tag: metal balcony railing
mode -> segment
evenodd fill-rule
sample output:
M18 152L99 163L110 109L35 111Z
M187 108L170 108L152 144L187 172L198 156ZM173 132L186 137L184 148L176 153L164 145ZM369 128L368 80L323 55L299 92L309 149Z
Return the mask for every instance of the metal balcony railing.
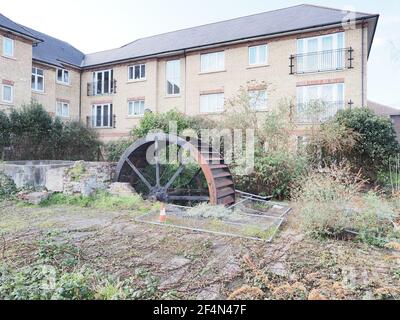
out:
M87 96L93 96L106 95L115 94L117 93L116 88L117 90L117 80L115 79L111 81L101 81L91 82L87 83Z
M353 55L354 51L351 47L347 48L331 50L315 52L300 54L290 56L290 74L301 74L332 71L337 71L347 69L353 69L353 63L354 59Z
M86 119L86 125L88 128L101 129L107 129L116 128L116 115L114 114L110 116L96 117L98 116L87 116Z
M322 123L327 121L331 119L336 115L338 111L343 110L345 106L345 101L312 101L307 103L298 103L296 109L294 121L299 124L309 124Z

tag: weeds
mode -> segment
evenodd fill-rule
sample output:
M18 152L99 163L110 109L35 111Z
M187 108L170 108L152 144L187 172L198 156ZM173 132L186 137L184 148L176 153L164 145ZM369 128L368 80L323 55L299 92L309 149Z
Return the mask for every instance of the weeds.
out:
M23 300L89 300L98 299L103 300L126 299L152 299L158 297L158 278L152 275L145 269L137 269L133 277L122 280L111 275L96 271L84 265L80 267L77 258L80 254L80 249L60 238L60 232L51 232L39 241L39 247L35 253L33 262L28 266L16 269L4 264L0 264L0 299Z
M42 202L41 206L65 205L76 206L86 208L86 207L109 210L136 210L141 212L148 209L146 202L138 195L126 196L113 196L108 193L104 192L99 192L94 195L89 197L81 195L72 195L72 196L59 193L53 195L48 199Z
M8 199L11 199L17 192L18 191L15 184L13 180L6 175L4 173L0 172L0 201Z
M371 192L367 194L361 193L364 183L360 176L351 174L350 167L343 166L332 166L323 173L312 173L307 177L302 179L300 183L300 187L293 193L293 197L297 202L299 206L300 217L300 224L303 230L308 234L315 237L341 237L349 232L357 237L360 241L374 245L382 246L389 241L393 233L393 222L395 218L395 213L393 208L390 203L375 193Z

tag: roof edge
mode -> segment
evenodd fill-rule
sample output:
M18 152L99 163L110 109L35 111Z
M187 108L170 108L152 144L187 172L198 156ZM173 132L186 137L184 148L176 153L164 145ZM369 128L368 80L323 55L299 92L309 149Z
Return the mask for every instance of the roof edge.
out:
M342 21L339 21L331 23L325 24L327 23L312 26L305 28L300 28L294 29L278 32L255 36L254 37L240 38L232 40L199 46L183 48L171 51L162 52L156 53L149 55L127 58L116 60L90 65L86 65L82 64L81 67L83 69L87 69L101 66L121 63L127 61L134 60L138 60L151 57L156 57L160 55L165 55L169 53L173 54L177 52L182 52L190 50L200 49L213 46L220 46L232 43L239 42L243 42L247 40L252 40L260 38L275 37L285 34L297 34L303 31L310 30L315 30L337 26L342 24ZM360 17L355 20L357 21L361 21L373 18L380 15L370 15L372 16ZM85 55L85 58L90 55L107 51L116 50L120 48L115 48ZM372 42L369 49L370 52L372 46Z

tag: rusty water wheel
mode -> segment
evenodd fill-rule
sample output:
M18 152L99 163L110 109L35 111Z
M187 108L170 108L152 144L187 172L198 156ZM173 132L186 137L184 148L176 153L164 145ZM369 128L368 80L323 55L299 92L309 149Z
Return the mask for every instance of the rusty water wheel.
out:
M230 205L235 203L235 189L232 175L221 154L208 145L203 143L199 140L192 140L188 141L180 137L168 134L160 133L155 133L147 136L137 141L128 148L121 158L117 166L116 172L115 181L120 182L130 182L134 188L140 183L146 191L146 197L150 199L171 203L178 202L207 202L213 205ZM178 148L189 154L198 167L189 181L186 186L176 186L175 182L187 169L187 165L183 163L181 158L174 174L170 173L168 177L163 177L164 173L161 174L160 154L163 146L169 147L174 145ZM153 167L152 176L151 180L143 171L150 166ZM206 186L200 186L198 182L200 175L206 180ZM151 161L148 160L150 154Z

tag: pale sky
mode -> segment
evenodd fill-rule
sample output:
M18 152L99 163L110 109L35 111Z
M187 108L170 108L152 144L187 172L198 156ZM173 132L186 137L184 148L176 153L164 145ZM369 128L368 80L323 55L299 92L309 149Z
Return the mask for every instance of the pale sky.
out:
M377 13L381 15L369 61L368 78L368 95L371 100L400 108L400 0L334 0L306 1L282 0L278 1L256 0L151 0L144 1L132 0L16 0L9 1L0 0L0 12L14 21L68 42L85 53L89 53L119 47L141 37L149 36L161 33L281 8L304 3L308 3L370 13Z

